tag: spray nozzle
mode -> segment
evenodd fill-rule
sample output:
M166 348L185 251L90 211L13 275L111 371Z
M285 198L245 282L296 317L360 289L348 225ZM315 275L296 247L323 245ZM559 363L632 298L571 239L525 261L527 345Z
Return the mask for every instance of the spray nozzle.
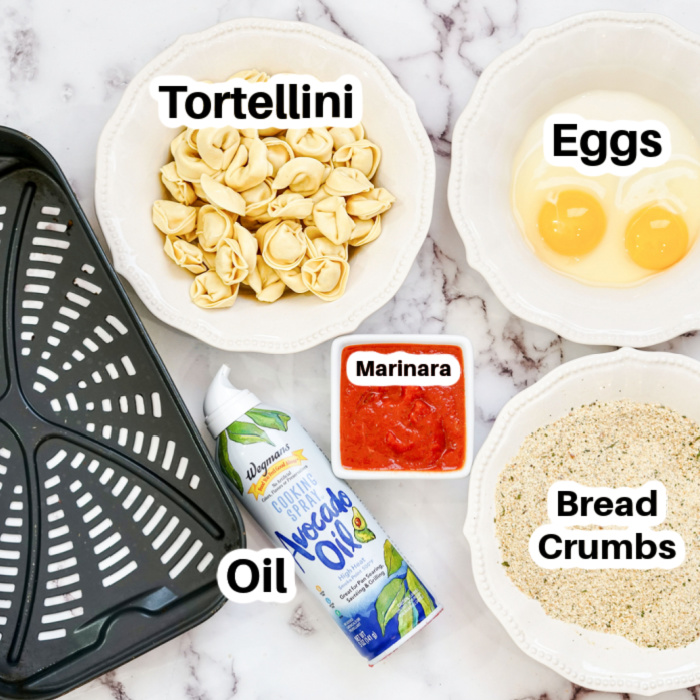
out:
M258 398L248 390L241 390L236 388L229 379L230 373L230 367L224 364L220 367L210 385L204 400L204 408L205 422L212 436L216 439L223 430L260 402Z

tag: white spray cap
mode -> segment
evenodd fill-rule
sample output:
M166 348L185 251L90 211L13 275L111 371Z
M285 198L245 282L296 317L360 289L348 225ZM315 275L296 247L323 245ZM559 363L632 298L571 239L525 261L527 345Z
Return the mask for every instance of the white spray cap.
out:
M215 376L206 394L204 402L204 410L205 422L211 434L215 439L232 423L261 402L258 398L248 390L240 390L233 386L229 379L230 368L226 365L222 365Z

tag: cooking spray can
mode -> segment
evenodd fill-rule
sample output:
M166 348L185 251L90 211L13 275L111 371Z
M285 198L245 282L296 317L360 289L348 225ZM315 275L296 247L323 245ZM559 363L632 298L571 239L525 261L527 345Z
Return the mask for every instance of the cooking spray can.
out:
M229 366L220 368L207 393L204 406L206 425L217 442L217 462L227 477L235 494L275 544L283 546L292 554L300 579L316 594L358 651L373 665L388 655L442 611L440 606L349 486L335 476L326 457L307 433L292 416L278 409L264 405L249 391L236 389L229 380Z

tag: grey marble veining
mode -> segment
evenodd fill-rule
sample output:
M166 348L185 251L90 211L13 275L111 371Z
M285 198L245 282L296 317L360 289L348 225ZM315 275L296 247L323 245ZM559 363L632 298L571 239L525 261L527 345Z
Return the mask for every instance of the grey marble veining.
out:
M700 6L691 1L589 0L295 0L192 2L180 0L123 0L117 3L62 0L0 0L0 122L32 134L55 155L97 229L93 204L95 152L99 134L132 76L149 60L180 36L235 17L260 16L306 21L359 42L378 56L415 100L438 158L438 173L434 216L430 233L406 281L396 297L361 326L360 332L454 332L470 337L476 353L477 449L505 401L561 363L601 348L579 346L512 316L496 299L481 277L466 266L464 249L448 214L446 195L452 130L483 69L504 50L516 44L528 31L582 11L605 9L661 12L700 34ZM419 698L489 700L616 700L633 696L592 692L575 686L521 653L479 598L472 579L467 545L462 535L468 482L355 482L356 491L428 583L446 611L389 660L370 670L335 627L335 623L304 588L290 604L228 605L203 625L75 691L68 697L104 700L272 698ZM235 355L212 349L161 324L131 296L194 417L203 429L201 401L210 378L223 360L233 365L233 374L265 400L291 409L325 450L329 447L329 344L291 356ZM700 341L691 333L659 347L700 358ZM268 544L258 527L246 516L250 547L259 548ZM659 695L664 700L700 700L700 688Z

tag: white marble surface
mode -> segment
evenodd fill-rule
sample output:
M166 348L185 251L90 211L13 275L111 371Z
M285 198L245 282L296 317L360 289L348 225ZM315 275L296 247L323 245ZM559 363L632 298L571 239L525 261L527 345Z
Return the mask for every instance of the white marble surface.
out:
M360 326L363 332L448 332L466 334L475 346L478 448L496 415L507 399L561 362L600 349L575 345L511 316L465 262L464 250L445 205L451 130L482 69L503 50L516 44L528 30L585 10L613 9L661 12L700 34L700 6L690 0L556 0L326 0L184 2L180 0L123 0L116 2L77 0L0 0L0 122L28 132L55 154L94 225L93 186L97 137L132 75L182 33L196 31L233 17L258 16L304 20L358 41L385 62L415 101L438 156L438 178L432 231L398 297ZM622 697L580 690L520 652L481 601L472 580L467 546L462 534L468 482L355 482L356 490L430 586L446 610L434 623L381 665L370 670L304 588L291 604L228 605L203 625L72 693L71 698L138 700L149 698L220 700L243 698L466 698L482 700L617 700ZM292 356L235 355L214 350L159 323L134 302L195 419L202 425L201 404L205 387L221 361L234 365L234 376L270 402L289 407L326 450L329 442L329 344ZM700 357L700 341L691 334L663 347ZM256 525L246 516L250 547L259 548L268 544ZM662 700L689 700L700 697L699 688L664 694Z

